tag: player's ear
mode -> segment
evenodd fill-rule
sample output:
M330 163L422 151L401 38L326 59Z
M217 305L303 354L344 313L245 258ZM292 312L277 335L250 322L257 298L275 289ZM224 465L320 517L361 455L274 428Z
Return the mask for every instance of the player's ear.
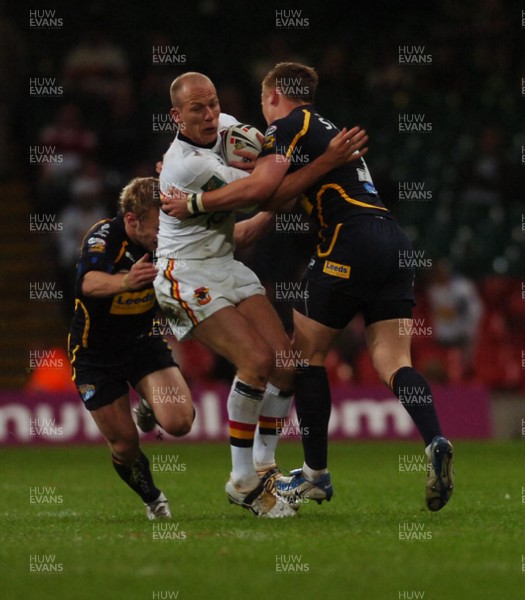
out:
M134 213L130 212L126 212L124 215L124 220L126 224L133 229L137 229L136 228L139 222L137 218Z
M271 88L270 91L270 102L272 106L274 106L278 105L280 98L281 94L277 91L277 88Z
M182 123L182 120L179 109L174 107L170 110L170 114L175 123L180 124Z

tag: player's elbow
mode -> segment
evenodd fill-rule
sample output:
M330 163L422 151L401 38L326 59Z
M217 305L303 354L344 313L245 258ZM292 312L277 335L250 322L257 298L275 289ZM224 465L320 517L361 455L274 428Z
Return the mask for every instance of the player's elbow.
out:
M88 272L83 276L81 287L82 294L87 297L104 297L113 294L112 290L107 289L107 282L99 276L98 272Z
M237 232L235 232L234 235L234 244L236 249L241 249L246 246L245 242L245 238L244 235Z
M244 232L240 235L236 235L234 236L234 240L235 248L238 249L243 249L250 245L251 244L251 240L248 233Z
M96 287L95 287L94 283L90 277L87 276L90 274L86 274L83 279L82 282L81 286L82 294L87 297L94 296L95 294Z

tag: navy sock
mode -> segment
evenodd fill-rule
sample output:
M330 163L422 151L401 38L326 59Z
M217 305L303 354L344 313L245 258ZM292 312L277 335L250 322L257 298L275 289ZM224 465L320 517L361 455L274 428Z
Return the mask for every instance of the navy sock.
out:
M423 438L426 447L429 445L434 437L442 435L440 426L434 404L431 390L429 385L425 378L411 367L406 366L401 368L392 376L391 383L392 389L411 417Z
M139 495L145 503L149 503L157 499L161 492L154 484L149 466L149 462L146 456L140 451L140 456L130 464L124 463L113 455L112 456L113 465L120 478L127 483L129 487Z
M325 367L319 366L310 366L297 373L296 380L295 404L301 432L305 463L313 470L319 470L327 468L328 441L328 426L331 410L331 399L329 383Z

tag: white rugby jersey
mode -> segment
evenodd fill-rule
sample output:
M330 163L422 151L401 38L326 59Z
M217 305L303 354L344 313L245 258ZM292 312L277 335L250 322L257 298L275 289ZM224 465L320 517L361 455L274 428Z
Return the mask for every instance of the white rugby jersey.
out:
M204 259L214 257L223 257L234 252L233 233L235 222L235 211L220 211L189 217L181 220L167 215L161 210L159 220L158 246L156 252L157 258L194 259ZM219 154L220 144L220 135L212 149L207 149L183 141L177 136L164 156L162 170L160 176L160 190L167 194L170 187L174 186L186 192L197 192L208 191L247 176L247 172L228 166ZM239 122L231 116L221 113L219 120L219 132Z

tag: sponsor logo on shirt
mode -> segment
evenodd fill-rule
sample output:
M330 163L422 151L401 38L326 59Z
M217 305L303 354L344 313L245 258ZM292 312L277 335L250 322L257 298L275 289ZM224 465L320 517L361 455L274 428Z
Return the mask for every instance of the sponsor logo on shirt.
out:
M110 310L110 314L119 315L127 315L142 314L153 308L156 299L154 291L152 288L147 288L149 289L133 292L126 292L121 294L117 294L114 298Z
M350 278L351 267L346 265L341 264L326 260L323 268L323 272L329 275L341 278L348 279Z

